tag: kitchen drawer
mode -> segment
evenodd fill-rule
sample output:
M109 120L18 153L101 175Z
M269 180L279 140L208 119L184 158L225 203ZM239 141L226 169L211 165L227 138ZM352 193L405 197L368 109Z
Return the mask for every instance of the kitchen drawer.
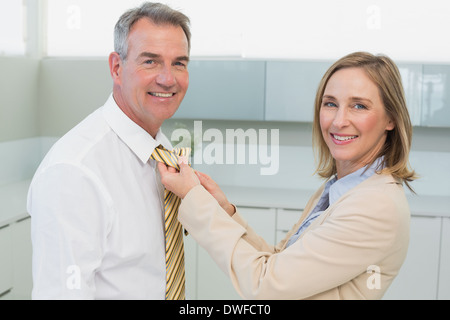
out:
M12 255L12 239L11 228L8 224L7 226L0 227L0 280L0 295L11 289L13 285L13 278Z

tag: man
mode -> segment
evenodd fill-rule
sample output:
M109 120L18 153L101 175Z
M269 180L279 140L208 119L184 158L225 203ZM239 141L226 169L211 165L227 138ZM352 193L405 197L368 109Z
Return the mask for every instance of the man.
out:
M165 243L164 234L164 189L157 174L156 161L148 158L159 144L170 150L172 145L160 130L161 125L176 112L187 91L189 79L187 65L189 60L190 42L189 20L185 15L162 4L145 3L140 7L129 11L122 15L115 27L115 51L108 57L113 84L113 92L103 107L95 111L58 141L43 160L34 177L28 195L28 210L32 218L33 265L33 299L164 299L166 287Z

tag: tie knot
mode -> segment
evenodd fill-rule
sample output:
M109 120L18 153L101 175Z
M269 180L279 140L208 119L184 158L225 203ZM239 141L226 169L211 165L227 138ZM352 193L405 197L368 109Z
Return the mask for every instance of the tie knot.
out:
M161 145L159 145L159 146L155 148L150 158L157 161L162 162L169 166L173 167L179 170L178 160L178 156L184 156L189 157L190 155L191 149L186 147L187 148L175 148L171 151L170 151L166 149Z

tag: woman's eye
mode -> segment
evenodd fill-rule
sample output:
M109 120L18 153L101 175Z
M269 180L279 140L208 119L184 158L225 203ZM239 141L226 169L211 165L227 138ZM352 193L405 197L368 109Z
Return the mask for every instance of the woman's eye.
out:
M325 102L323 105L327 107L336 107L336 104L332 102Z
M356 104L354 107L357 109L367 109L364 105L360 104Z

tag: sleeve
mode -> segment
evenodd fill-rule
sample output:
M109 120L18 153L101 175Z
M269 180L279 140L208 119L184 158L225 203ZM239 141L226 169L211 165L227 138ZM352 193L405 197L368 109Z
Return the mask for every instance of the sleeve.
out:
M304 299L339 286L349 281L364 272L368 266L382 259L395 240L396 226L396 216L393 212L392 201L386 201L383 192L371 194L371 206L367 205L367 195L349 197L333 210L333 214L321 224L308 232L288 248L278 253L259 250L244 239L246 230L227 215L207 192L198 185L187 194L180 208L180 220L198 243L207 250L216 262L230 277L234 286L243 298L250 299Z
M32 218L33 274L33 284L32 299L95 299L95 273L99 268L105 248L107 234L109 229L109 209L111 201L96 177L89 172L78 167L66 164L59 164L51 167L35 177L30 188L28 199L28 209Z
M251 226L249 226L247 222L239 213L238 208L236 208L236 212L232 217L234 221L235 221L245 228L246 231L242 238L255 248L256 250L263 251L274 252L275 249L273 245L269 245L265 240L265 239L257 234Z

